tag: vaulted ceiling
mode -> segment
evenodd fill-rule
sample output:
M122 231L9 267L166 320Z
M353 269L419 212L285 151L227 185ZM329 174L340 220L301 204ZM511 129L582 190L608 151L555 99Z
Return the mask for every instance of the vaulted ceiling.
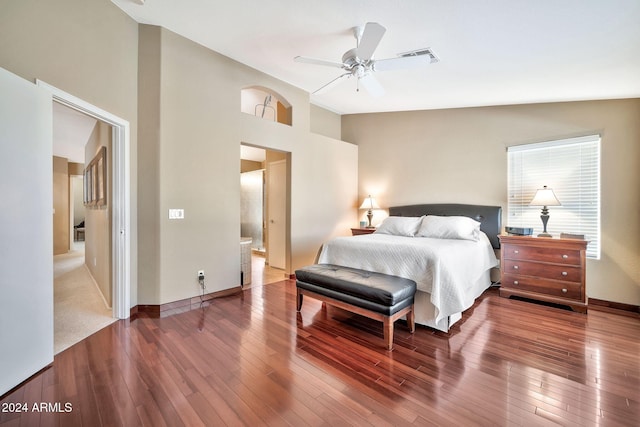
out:
M640 97L640 0L451 0L324 0L320 1L286 0L195 0L185 1L163 0L111 0L138 22L162 26L209 48L311 93L342 73L341 69L294 62L293 58L299 55L339 62L346 51L357 45L351 28L370 22L378 22L387 29L376 51L374 59L394 58L401 53L430 46L439 58L438 63L411 70L376 72L375 76L385 90L385 96L373 97L363 89L357 91L356 78L345 79L326 93L311 96L311 102L341 114L596 99Z

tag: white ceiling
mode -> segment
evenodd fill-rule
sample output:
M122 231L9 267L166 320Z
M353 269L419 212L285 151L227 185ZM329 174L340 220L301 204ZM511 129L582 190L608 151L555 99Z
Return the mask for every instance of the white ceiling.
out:
M66 158L72 162L81 163L85 163L85 146L95 127L97 120L87 115L53 101L53 155Z
M439 63L416 70L377 72L376 76L387 92L383 97L373 98L363 90L357 93L355 79L349 79L325 94L311 96L311 101L341 114L371 112L633 97L640 97L640 1L636 0L330 0L317 1L287 0L185 0L111 0L138 22L162 26L227 56L307 91L312 92L339 75L343 70L294 62L293 58L299 55L340 62L343 53L356 45L351 28L370 21L382 24L387 31L376 51L376 59L392 58L400 53L430 46L440 59Z

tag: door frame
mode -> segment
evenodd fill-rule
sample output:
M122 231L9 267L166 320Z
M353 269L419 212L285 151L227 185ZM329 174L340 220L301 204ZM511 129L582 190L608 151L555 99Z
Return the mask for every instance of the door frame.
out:
M129 122L47 83L36 78L36 85L50 92L54 101L107 123L113 127L112 148L112 220L112 272L113 284L112 307L113 318L126 319L130 318L131 282L131 251L130 220L130 126Z
M268 201L267 204L267 217L268 237L269 241L267 247L267 258L271 267L278 268L273 266L272 259L273 249L271 243L273 237L273 233L270 224L274 221L271 217L272 202L271 193L272 188L271 183L272 165L284 165L284 171L285 181L282 187L284 194L284 226L282 231L283 235L281 237L285 246L282 249L284 253L283 257L284 265L282 268L288 273L290 267L289 256L290 251L289 248L290 243L288 238L290 223L290 210L288 209L289 191L288 180L289 182L288 158L278 160L266 163L267 179L267 188L266 192Z

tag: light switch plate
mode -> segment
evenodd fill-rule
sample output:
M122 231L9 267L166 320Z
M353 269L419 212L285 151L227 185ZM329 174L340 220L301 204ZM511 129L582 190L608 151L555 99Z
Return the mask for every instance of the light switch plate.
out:
M184 209L169 209L169 219L184 219Z

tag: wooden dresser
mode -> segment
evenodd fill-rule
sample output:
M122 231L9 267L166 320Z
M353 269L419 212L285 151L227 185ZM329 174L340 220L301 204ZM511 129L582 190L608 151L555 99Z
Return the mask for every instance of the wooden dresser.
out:
M541 238L529 236L515 236L501 235L501 281L500 296L509 297L513 295L553 303L569 306L575 311L586 313L587 309L585 284L586 276L585 251L588 242L584 240L552 238Z

